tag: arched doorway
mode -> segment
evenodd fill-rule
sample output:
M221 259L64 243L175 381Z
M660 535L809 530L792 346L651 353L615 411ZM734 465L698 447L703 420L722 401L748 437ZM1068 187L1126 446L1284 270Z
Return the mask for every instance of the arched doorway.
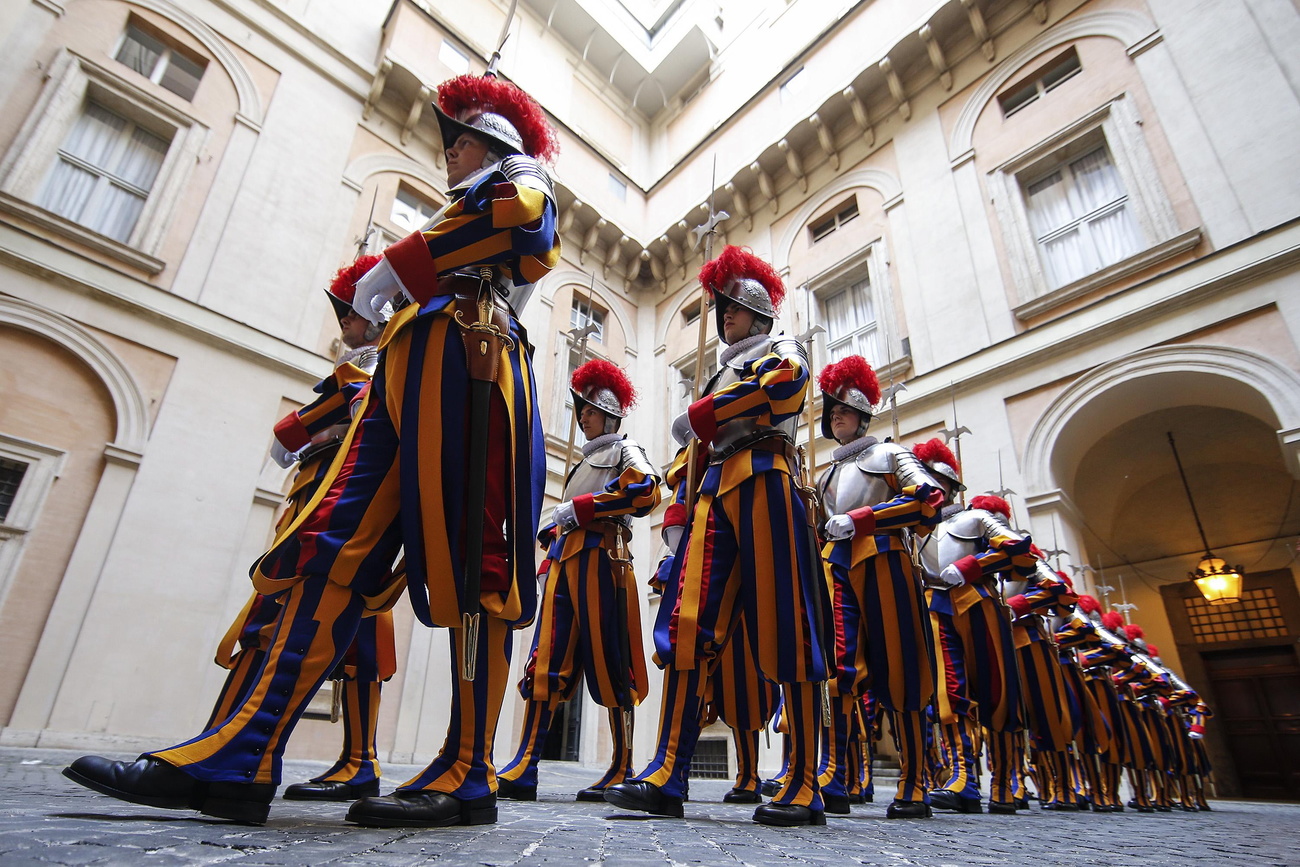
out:
M1210 700L1219 715L1209 730L1220 795L1300 799L1300 659L1300 599L1295 572L1296 537L1300 532L1300 491L1294 449L1300 377L1255 353L1228 347L1174 346L1144 351L1094 370L1065 388L1040 419L1026 448L1026 474L1034 488L1028 500L1037 537L1066 550L1088 589L1108 602L1135 605L1128 619L1141 624L1164 658ZM1209 608L1186 578L1204 550L1168 441L1172 432L1211 548L1247 572L1246 594L1239 604Z

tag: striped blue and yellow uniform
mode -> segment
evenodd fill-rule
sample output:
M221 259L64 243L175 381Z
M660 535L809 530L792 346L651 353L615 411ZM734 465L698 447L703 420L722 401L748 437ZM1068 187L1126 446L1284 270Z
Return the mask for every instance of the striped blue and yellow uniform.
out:
M380 342L380 366L322 486L253 568L254 587L264 594L281 594L285 610L261 673L246 698L225 722L180 745L151 754L202 780L278 783L284 742L315 691L343 657L364 612L391 606L402 584L390 571L400 549L404 550L412 607L421 623L450 627L451 660L458 671L461 661L460 597L464 583L467 522L483 522L482 626L478 635L478 673L472 682L458 678L452 694L450 727L441 753L425 771L402 786L476 798L496 790L490 751L509 672L510 628L532 620L536 599L533 544L543 497L545 455L527 335L511 310L491 395L487 432L468 431L469 380L465 348L453 316L464 278L442 279L450 272L467 265L491 264L520 284L536 279L558 260L554 202L543 193L515 183L496 171L487 173L444 211L443 219L385 250L385 261L415 300L391 319ZM486 436L490 456L484 515L465 514L469 437Z
M536 787L540 753L558 705L573 698L584 678L593 701L611 710L609 721L615 751L608 772L591 788L604 788L624 780L631 769L631 751L619 708L638 705L645 694L647 678L637 582L630 563L614 569L607 531L619 532L609 520L626 515L642 518L656 507L660 501L659 477L636 467L628 467L598 492L573 498L579 527L563 535L550 523L538 535L549 542L546 561L548 565L530 657L518 689L526 700L525 721L515 757L500 771L500 777L526 787ZM631 657L624 660L619 636L625 628ZM624 609L618 610L617 589L624 590Z
M652 782L669 795L682 796L687 766L699 734L709 676L742 618L750 636L774 636L772 640L756 640L758 675L782 686L793 741L791 782L776 799L779 803L823 808L816 784L815 682L826 678L823 638L818 631L816 609L826 603L824 583L813 567L806 509L797 489L792 444L775 429L770 435L709 464L700 478L698 494L668 581L654 631L656 662L665 669L663 702L657 743L652 761L635 779ZM708 393L687 410L693 432L707 445L730 422L747 418L758 429L768 429L799 414L808 384L808 371L803 358L777 351L775 341L768 352L743 363L738 380ZM669 485L680 481L670 473Z

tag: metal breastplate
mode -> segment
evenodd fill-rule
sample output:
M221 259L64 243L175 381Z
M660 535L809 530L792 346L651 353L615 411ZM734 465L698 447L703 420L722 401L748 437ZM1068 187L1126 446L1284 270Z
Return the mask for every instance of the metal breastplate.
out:
M964 516L959 514L955 519L941 523L921 545L921 562L926 575L935 579L944 568L963 558L977 553L977 539L965 538L959 534L962 528L954 528L953 523Z
M878 464L880 460L872 460L872 453L881 447L877 444L860 453L835 464L828 472L822 495L827 515L841 514L865 506L875 506L892 498L895 493Z
M563 500L567 501L584 494L597 494L605 490L606 485L619 477L624 445L622 441L618 441L596 450L582 459L573 470L564 487ZM630 525L630 516L619 516L611 519Z
M793 442L797 430L799 418L793 417L776 425L762 424L751 418L741 418L722 423L710 447L710 455L715 457L728 451L738 443L746 440L759 438L766 434L780 433ZM744 379L743 368L749 362L759 359L772 352L773 340L761 341L749 350L729 360L720 370L716 379L708 390L712 394Z

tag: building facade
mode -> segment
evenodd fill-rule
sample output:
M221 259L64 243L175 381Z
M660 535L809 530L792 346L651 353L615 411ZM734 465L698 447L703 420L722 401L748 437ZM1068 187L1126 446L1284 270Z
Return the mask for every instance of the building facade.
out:
M1294 702L1300 679L1296 536L1300 533L1300 176L1293 167L1300 115L1300 15L1291 0L621 0L522 0L499 68L542 102L561 132L556 172L564 255L523 312L537 356L554 496L558 496L568 434L567 375L578 362L569 329L598 323L589 351L627 367L643 397L626 424L659 463L671 458L670 419L686 405L696 368L698 226L715 202L726 242L749 246L781 269L790 288L781 323L792 334L823 325L811 351L817 365L860 352L899 393L872 428L908 444L965 426L960 455L971 491L1008 491L1017 521L1086 589L1120 606L1220 710L1210 734L1221 793L1300 798ZM271 427L333 364L337 333L321 289L338 266L408 234L444 203L443 159L429 100L446 77L483 70L509 3L390 0L16 0L0 7L0 346L0 649L0 744L133 750L188 736L206 719L223 672L210 663L217 640L248 594L246 568L265 546L288 478L266 459ZM420 761L436 752L445 732L446 642L398 607L400 673L385 688L379 745L390 760ZM1209 608L1185 579L1207 546L1248 573L1241 604ZM558 756L598 762L605 718L574 705L555 748ZM289 755L330 757L338 738L326 720L304 720ZM645 576L662 553L656 518L637 528L633 551ZM1175 437L1206 535L1198 534L1166 435ZM655 701L640 710L639 756L649 750ZM522 704L508 696L505 720L516 721ZM531 632L519 633L518 669Z

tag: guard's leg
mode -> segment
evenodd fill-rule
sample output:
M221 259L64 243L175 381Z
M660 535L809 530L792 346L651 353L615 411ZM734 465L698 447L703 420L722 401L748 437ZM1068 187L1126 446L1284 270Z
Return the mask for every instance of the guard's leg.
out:
M425 791L448 794L463 802L477 801L495 795L497 785L492 753L498 719L507 684L512 646L510 626L502 620L485 616L480 619L476 675L474 681L465 681L461 675L463 664L462 650L463 628L449 629L454 677L448 733L439 756L422 772L399 787L399 792ZM470 817L470 824L479 824Z
M203 728L207 730L226 720L240 704L255 682L266 656L264 651L249 647L239 653L234 665L230 670L214 705L213 712Z

